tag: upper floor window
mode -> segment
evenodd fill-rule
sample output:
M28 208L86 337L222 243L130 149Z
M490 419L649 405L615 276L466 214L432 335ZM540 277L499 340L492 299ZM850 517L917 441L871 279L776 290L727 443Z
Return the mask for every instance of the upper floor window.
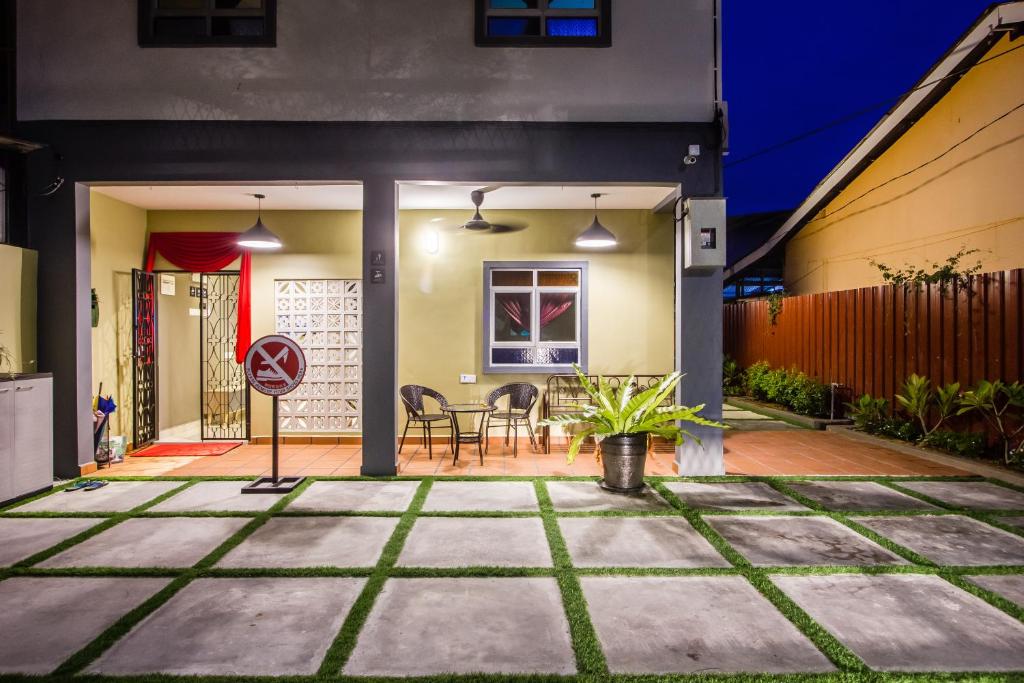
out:
M573 362L587 366L587 262L487 262L484 268L484 371L488 373L554 373L567 371Z
M277 0L139 0L138 27L139 45L145 47L250 46L272 47L276 45L276 18Z
M611 0L476 0L476 45L483 46L537 47L560 46L607 47L611 45Z

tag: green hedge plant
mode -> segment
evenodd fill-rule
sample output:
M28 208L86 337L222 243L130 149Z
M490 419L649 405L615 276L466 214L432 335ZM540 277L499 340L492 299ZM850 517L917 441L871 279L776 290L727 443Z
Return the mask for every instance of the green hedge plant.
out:
M957 412L960 402L960 383L947 384L937 390L933 390L929 379L914 373L905 380L901 394L897 394L895 398L906 413L919 424L922 440L926 439L938 429Z
M1021 461L1022 445L1021 438L1024 433L1024 386L1019 382L1008 384L998 381L982 380L972 389L964 393L960 400L958 414L979 413L1000 439L1002 443L1003 459L1006 464Z

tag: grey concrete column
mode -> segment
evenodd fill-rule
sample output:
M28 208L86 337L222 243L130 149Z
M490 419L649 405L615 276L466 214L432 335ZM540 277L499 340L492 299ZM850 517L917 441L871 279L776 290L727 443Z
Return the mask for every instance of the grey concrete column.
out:
M676 263L676 368L685 374L676 395L680 403L689 406L705 404L704 417L720 421L722 413L722 299L723 277L722 269L691 271L683 270L681 224L676 227L677 258ZM676 462L679 474L690 476L721 475L725 473L722 430L696 426L687 428L702 440L702 445L689 441L676 449Z
M397 185L392 178L366 178L363 187L363 230L362 234L363 280L362 432L363 438L361 475L386 476L397 474L395 404L397 392L398 328L398 206ZM383 255L383 265L374 264L374 255ZM375 282L375 272L383 271L383 282Z
M89 225L89 190L86 186L68 182L52 196L30 198L31 227L30 246L39 251L37 328L39 372L53 372L53 420L54 472L59 477L79 477L81 466L93 463L91 406L92 386L90 294L91 268ZM44 177L37 174L30 174L30 178Z

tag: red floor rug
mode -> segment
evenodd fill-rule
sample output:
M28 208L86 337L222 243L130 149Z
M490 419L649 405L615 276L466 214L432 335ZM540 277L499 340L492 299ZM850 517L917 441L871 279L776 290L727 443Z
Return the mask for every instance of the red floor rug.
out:
M160 457L183 456L217 456L222 455L240 446L242 442L205 442L203 443L176 443L156 444L142 449L136 452L130 453L130 457Z

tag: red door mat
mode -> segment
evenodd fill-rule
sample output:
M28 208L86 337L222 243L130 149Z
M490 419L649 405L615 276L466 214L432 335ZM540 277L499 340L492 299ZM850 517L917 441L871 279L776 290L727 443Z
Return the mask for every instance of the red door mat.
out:
M217 456L222 455L240 446L242 442L205 442L203 443L165 443L152 445L130 454L131 457L159 457L182 456Z

